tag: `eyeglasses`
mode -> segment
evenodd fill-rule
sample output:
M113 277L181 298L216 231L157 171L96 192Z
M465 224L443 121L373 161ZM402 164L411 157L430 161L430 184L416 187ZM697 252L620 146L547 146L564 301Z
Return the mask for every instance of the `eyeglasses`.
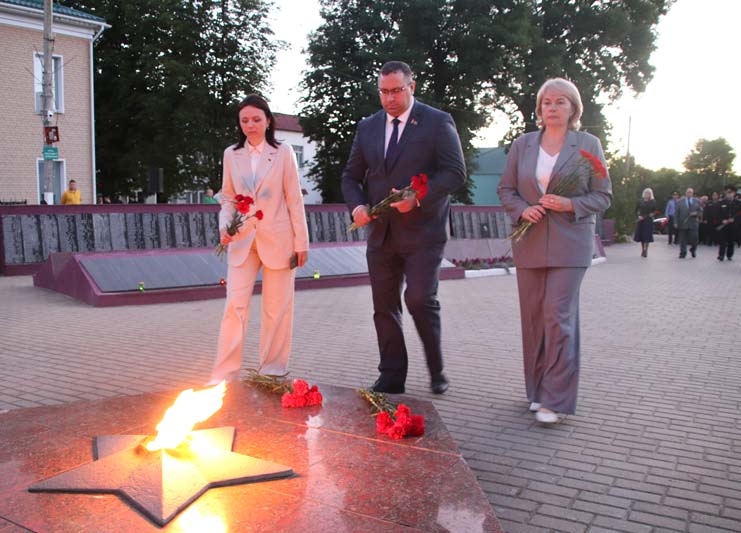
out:
M390 95L397 96L403 92L409 84L404 85L404 86L391 89L379 89L380 96L387 97Z

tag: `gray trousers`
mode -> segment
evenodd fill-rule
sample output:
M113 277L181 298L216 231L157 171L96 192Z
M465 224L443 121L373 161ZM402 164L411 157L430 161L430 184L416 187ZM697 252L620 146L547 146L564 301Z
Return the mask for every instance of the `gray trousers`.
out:
M698 241L698 229L678 229L678 238L680 246L680 256L686 256L688 244L690 247L690 251L695 252L697 247Z
M580 349L579 330L579 290L586 271L585 267L537 268L521 268L516 270L519 293L526 392L529 401L540 403L544 407L560 413L571 414L575 412L578 390Z

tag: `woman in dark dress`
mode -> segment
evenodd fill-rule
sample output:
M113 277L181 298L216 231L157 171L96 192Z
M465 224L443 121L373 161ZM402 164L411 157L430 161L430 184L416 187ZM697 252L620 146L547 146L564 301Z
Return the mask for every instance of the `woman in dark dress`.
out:
M647 254L649 243L653 242L653 236L654 222L653 218L656 208L656 204L652 189L646 187L642 194L642 199L638 204L636 210L638 218L633 240L641 243L642 249L641 256L645 258Z

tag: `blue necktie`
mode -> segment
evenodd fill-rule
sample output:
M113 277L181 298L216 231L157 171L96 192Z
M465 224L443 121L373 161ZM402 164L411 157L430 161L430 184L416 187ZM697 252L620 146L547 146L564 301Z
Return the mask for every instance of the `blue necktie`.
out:
M398 126L401 121L397 118L392 119L393 126L393 130L389 142L386 153L385 162L387 167L393 162L397 152L398 146Z

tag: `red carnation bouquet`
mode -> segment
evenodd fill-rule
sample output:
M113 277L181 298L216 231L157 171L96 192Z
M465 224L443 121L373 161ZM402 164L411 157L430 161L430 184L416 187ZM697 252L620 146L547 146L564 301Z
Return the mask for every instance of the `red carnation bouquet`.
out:
M281 398L282 407L305 407L315 405L321 405L323 401L323 397L316 385L310 387L306 381L299 379L293 381L292 391L284 393Z
M374 392L368 389L362 389L357 392L371 405L373 416L376 416L376 429L378 433L384 434L394 439L400 439L407 436L420 436L424 434L424 416L420 415L413 415L409 407L401 403L397 405L391 402L381 393Z
M375 205L370 209L369 214L372 218L377 217L389 210L392 203L398 202L405 198L410 194L414 195L418 201L424 198L428 192L428 176L424 173L411 177L411 184L391 194ZM360 228L353 222L348 229L348 233Z
M251 197L237 194L233 202L236 208L232 219L226 229L227 234L230 236L236 235L240 228L247 219L254 217L258 220L262 220L263 214L260 209L250 215L249 213L254 203L254 199ZM218 257L225 253L227 245L220 243L216 246L215 252Z
M286 374L282 375L260 374L257 369L248 369L248 376L245 380L256 386L274 394L281 394L281 403L282 407L306 407L316 405L322 405L323 401L323 397L316 385L310 387L306 381L301 379L297 379L290 381L286 379Z
M561 196L569 197L574 193L578 184L584 176L588 180L593 176L602 179L607 176L607 172L601 160L593 154L585 150L580 150L580 159L575 169L569 174L563 177L553 189L550 193ZM523 238L526 233L534 223L527 221L523 221L519 225L508 238L516 242Z

